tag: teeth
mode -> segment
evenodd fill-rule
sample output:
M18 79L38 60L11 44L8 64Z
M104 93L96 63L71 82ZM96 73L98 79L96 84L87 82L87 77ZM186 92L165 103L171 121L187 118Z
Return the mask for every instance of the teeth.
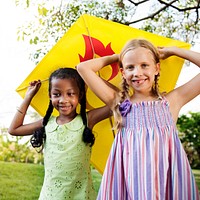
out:
M146 80L132 80L132 82L139 84L144 82Z

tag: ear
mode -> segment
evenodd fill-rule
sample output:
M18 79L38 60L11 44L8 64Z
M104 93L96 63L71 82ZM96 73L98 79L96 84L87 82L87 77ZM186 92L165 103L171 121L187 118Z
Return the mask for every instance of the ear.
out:
M123 78L126 79L125 77L123 68L119 68L119 69L121 73Z
M160 63L157 63L156 66L155 76L156 74L157 76L160 72Z

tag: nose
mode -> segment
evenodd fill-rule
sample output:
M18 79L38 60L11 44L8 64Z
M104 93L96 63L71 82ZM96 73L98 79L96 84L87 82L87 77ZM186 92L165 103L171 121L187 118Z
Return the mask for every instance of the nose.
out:
M142 70L140 66L135 66L133 72L134 76L140 76L142 74Z
M69 102L69 97L68 99L67 95L61 95L59 101L60 103L64 103Z

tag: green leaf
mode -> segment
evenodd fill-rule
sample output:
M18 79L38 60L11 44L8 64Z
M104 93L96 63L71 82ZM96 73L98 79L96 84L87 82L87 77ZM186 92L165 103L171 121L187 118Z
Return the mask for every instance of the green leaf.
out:
M38 7L38 14L42 16L47 16L48 10L44 7L40 5Z

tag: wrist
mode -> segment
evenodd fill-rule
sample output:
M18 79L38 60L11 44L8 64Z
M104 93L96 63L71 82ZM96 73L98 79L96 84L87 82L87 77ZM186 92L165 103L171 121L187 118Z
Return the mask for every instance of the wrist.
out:
M16 109L19 113L23 115L24 114L23 110L22 112L18 106Z
M177 55L180 49L178 47L174 46L172 47L171 47L170 51L170 55L173 55L171 56L176 55Z
M110 54L110 59L109 63L114 63L119 61L119 59L118 54L112 54L111 56Z

